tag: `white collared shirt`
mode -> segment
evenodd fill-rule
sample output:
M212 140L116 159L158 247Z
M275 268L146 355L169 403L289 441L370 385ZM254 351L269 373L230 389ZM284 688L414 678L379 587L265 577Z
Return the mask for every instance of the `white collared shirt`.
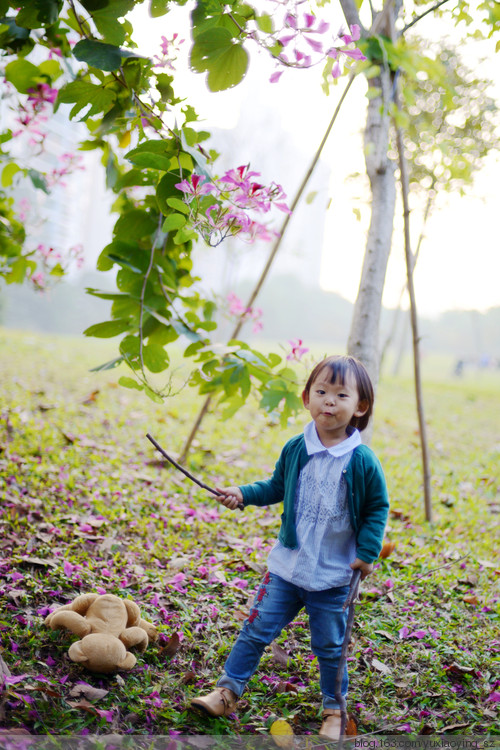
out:
M340 443L327 448L320 441L315 425L313 421L305 427L304 436L307 453L311 457L300 473L295 496L295 520L298 545L296 549L285 548L278 539L268 556L269 571L306 590L313 591L348 585L353 571L349 566L356 556L355 534L351 525L347 503L346 487L343 472L351 459L353 451L361 442L359 431L353 428L348 438Z

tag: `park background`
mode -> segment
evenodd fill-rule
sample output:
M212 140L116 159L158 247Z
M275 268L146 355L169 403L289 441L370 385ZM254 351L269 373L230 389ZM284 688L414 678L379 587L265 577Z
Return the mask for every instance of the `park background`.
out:
M277 718L284 718L297 735L316 732L320 713L316 666L310 655L306 622L298 620L267 653L235 720L196 718L187 708L190 698L213 684L265 568L266 554L280 524L275 508L249 511L242 517L219 509L209 497L160 464L143 437L149 431L177 455L202 401L185 383L180 349L174 356L175 395L160 405L115 384L121 372L91 373L91 369L113 356L113 343L84 339L82 329L107 317L109 303L84 295L84 287L105 286L107 276L94 272L95 258L111 235L113 223L99 160L86 159L85 167L44 201L50 220L33 228L48 243L83 243L86 261L82 269L43 294L27 288L1 287L1 376L2 600L2 657L11 674L0 707L1 727L30 733L267 734ZM498 734L498 543L499 305L495 218L498 159L493 156L464 197L446 197L430 224L416 271L417 299L421 315L424 391L430 437L434 523L425 522L407 315L399 314L399 328L385 359L378 391L373 445L386 470L392 506L386 538L396 546L363 589L351 655L352 685L348 709L358 732ZM302 378L313 360L333 350L344 351L358 280L368 213L363 179L348 176L364 170L360 132L365 118L359 104L349 104L296 217L257 305L262 308L263 329L254 335L251 322L243 332L246 339L263 347L282 347L284 358L299 338L310 350L296 371ZM184 71L223 160L220 169L248 162L268 180L277 179L292 196L328 119L336 91L327 99L309 73L290 70L275 89L262 85L270 73L262 59L238 88L222 94L205 94L203 77ZM47 632L41 623L49 608L90 590L131 596L160 628L160 643L149 647L134 671L107 678L89 673L67 660L68 635ZM303 427L307 415L294 416L285 427L250 403L228 422L211 413L194 443L188 466L212 483L243 483L268 475L284 441ZM231 244L214 250L199 246L195 259L204 285L223 298L232 292L244 299L266 256L266 248ZM395 230L380 343L393 328L395 307L405 280L401 223ZM54 124L52 148L65 151L74 141L75 127L62 119ZM485 68L492 71L490 47ZM152 38L145 22L145 45ZM309 77L299 87L296 75ZM164 30L156 20L158 40Z

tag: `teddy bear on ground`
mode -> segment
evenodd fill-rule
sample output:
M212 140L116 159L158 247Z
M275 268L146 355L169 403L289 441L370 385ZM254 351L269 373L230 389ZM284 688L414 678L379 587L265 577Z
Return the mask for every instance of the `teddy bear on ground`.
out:
M135 655L126 649L134 647L142 653L147 647L149 641L154 641L159 637L155 626L141 618L140 609L135 602L109 594L86 594L78 596L72 603L60 607L45 618L45 624L53 630L61 628L65 628L83 639L72 644L67 653L71 660L80 663L91 671L105 674L133 668L137 661Z

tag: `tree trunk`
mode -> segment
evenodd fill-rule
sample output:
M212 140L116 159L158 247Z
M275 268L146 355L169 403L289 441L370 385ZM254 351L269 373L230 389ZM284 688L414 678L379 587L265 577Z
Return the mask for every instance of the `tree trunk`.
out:
M392 81L390 71L382 69L379 76L370 80L370 87L380 89L381 93L369 100L364 142L365 148L365 160L372 193L372 212L358 295L355 303L348 341L348 353L358 358L365 364L376 388L379 374L379 324L382 305L382 297L388 260L391 247L396 198L395 169L393 162L388 157L389 146L390 116L387 110L391 97Z

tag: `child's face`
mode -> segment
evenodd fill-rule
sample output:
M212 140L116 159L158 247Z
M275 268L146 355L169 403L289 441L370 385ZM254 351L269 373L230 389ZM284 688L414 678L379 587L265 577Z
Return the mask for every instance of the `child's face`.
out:
M352 373L347 373L343 386L337 379L334 383L330 382L330 371L327 367L320 371L312 384L309 393L303 392L302 397L305 408L309 411L316 425L318 434L324 445L332 445L347 438L347 429L353 417L361 417L368 411L369 405L367 401L360 401L356 380Z

